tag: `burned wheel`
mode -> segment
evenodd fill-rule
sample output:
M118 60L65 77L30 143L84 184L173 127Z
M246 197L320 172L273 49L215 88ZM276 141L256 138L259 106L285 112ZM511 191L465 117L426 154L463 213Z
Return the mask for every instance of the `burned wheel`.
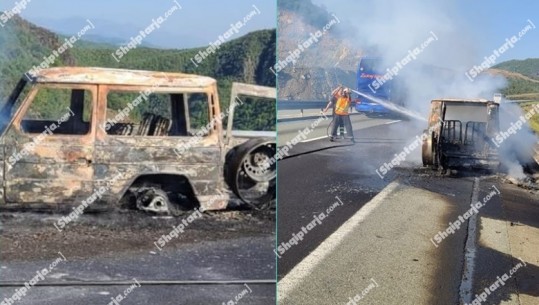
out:
M229 186L237 197L252 207L259 209L267 206L268 202L275 198L276 172L276 166L274 157L276 150L276 145L274 141L270 139L252 139L239 146L229 153L226 163L225 172L226 181Z
M243 158L242 166L241 168L242 174L246 175L254 181L258 182L262 182L269 181L275 178L275 168L266 168L264 164L268 164L275 153L275 148L270 145L262 145L256 148Z
M175 203L171 201L170 196L167 192L158 187L143 187L135 190L136 205L138 209L148 212L164 215L171 215L178 216L182 214L183 210Z

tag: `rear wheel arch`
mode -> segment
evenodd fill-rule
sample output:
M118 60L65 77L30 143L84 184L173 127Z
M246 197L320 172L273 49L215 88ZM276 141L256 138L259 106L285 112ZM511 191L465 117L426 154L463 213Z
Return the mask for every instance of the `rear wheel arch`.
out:
M158 173L142 174L131 179L130 183L126 183L126 186L120 198L120 205L125 208L140 209L140 197L149 194L154 193L157 195L162 195L166 194L168 199L172 205L171 213L188 210L196 209L200 207L200 203L197 198L195 191L188 177L180 174Z

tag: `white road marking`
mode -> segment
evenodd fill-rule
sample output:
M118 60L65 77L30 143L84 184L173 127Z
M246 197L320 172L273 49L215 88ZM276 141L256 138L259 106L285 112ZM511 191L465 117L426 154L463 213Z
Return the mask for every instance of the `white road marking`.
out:
M388 125L389 124L398 123L396 122L400 122L403 120L396 120L392 121L384 123L384 124Z
M354 231L360 223L364 221L379 205L381 205L388 195L392 193L400 184L394 181L385 188L371 200L328 237L312 252L293 268L282 280L278 282L278 292L277 299L279 303L287 297L327 256L344 240L346 236Z
M461 304L470 304L472 300L473 275L475 264L476 247L477 229L477 213L475 213L469 218L467 237L465 248L465 264L463 272L459 291ZM479 190L479 185L480 179L475 177L474 181L471 202L473 204L478 202Z
M299 142L302 143L311 142L316 140L325 139L323 138L328 138L327 134L326 136L317 137L315 138L307 139L303 141Z

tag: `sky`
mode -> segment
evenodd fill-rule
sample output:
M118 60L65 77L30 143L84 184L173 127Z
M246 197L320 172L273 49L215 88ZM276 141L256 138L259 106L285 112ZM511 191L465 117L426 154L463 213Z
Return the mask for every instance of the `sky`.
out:
M493 50L499 48L507 39L516 34L528 24L527 20L531 20L537 28L527 32L514 48L499 57L499 62L512 59L539 58L539 1L531 0L508 1L504 0L456 0L454 1L443 1L444 5L450 7L446 14L459 26L455 29L463 38L463 43L472 44L475 50L474 55L478 60L493 53ZM327 7L329 11L334 13L341 19L357 24L361 22L364 8L370 5L371 0L313 0L313 3ZM377 5L382 7L385 0L377 0ZM407 5L407 1L400 1L403 8ZM431 6L435 1L423 0ZM430 29L425 29L426 34ZM363 24L359 26L369 26Z
M163 14L176 4L171 0L100 0L84 1L62 0L31 0L22 12L21 16L33 23L63 34L72 34L83 28L86 24L86 19L90 20L96 27L93 32L87 34L117 38L121 40L126 40L151 24L152 20ZM148 39L147 44L165 47L187 48L204 46L214 41L230 28L231 23L237 23L254 10L254 4L260 13L252 17L233 38L237 38L255 30L276 28L276 2L265 0L252 0L248 1L234 0L223 1L207 0L176 0L182 8L169 17L159 30L154 32ZM1 0L0 5L0 10L12 9L16 4L26 0Z
M490 53L493 49L498 47L505 42L505 39L517 34L527 23L528 18L537 28L530 31L519 41L517 45L499 59L505 60L512 59L539 58L539 2L534 0L516 1L489 1L485 0L471 1L458 0L458 7L466 19L471 20L471 32L475 34L475 38L483 42L483 53Z
M90 19L96 27L88 37L110 38L114 43L123 43L149 25L153 19L161 15L175 4L172 0L105 0L83 1L61 0L31 0L21 14L29 21L62 34L73 34L86 25L86 19ZM277 1L271 0L230 0L223 2L212 0L176 0L183 8L175 13L157 30L142 43L150 46L166 48L185 48L207 46L230 28L230 24L239 21L256 7L261 13L256 15L232 38L236 38L254 30L275 28ZM531 0L510 1L468 0L456 0L451 2L451 13L459 26L465 44L473 44L475 56L479 60L501 46L507 38L518 33L530 20L539 28L539 1ZM313 0L313 3L326 6L341 19L354 21L361 20L362 9L370 0ZM516 46L498 58L499 61L539 57L539 29L530 30ZM0 4L0 10L12 9L17 3L29 0L3 0ZM378 4L388 0L378 0ZM402 1L402 5L406 6L406 1Z

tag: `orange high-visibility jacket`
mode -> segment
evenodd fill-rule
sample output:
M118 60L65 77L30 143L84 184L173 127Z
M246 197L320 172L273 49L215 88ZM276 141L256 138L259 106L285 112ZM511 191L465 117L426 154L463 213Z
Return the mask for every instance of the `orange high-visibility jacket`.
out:
M339 96L338 101L337 99L335 110L335 114L340 115L348 115L348 110L350 106L351 100L350 98L343 96Z

